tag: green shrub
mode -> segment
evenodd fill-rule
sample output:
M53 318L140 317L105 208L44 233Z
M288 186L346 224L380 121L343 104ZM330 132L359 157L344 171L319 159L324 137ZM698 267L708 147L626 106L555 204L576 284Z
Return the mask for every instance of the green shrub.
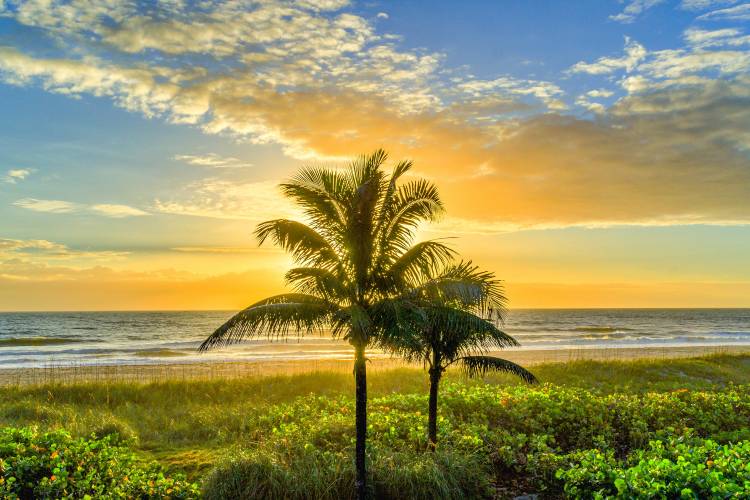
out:
M4 498L169 498L192 498L197 496L198 488L179 477L166 477L157 463L145 464L126 448L115 444L111 435L100 439L74 439L67 432L60 430L43 434L32 428L2 428L0 432L0 495Z
M648 446L649 441L671 436L695 436L729 440L746 435L750 413L750 395L745 385L711 393L680 391L657 393L603 395L582 389L555 386L527 387L504 387L447 383L442 389L438 423L439 453L426 455L426 394L392 394L369 401L368 436L372 493L379 498L431 495L436 498L483 497L493 488L507 495L536 492L560 496L563 484L554 474L577 451L595 449L611 450L604 455L613 461L621 460ZM325 498L345 497L352 492L353 408L352 398L309 395L289 403L266 406L261 414L247 421L245 450L214 471L204 490L210 498L239 498L247 495L301 497L308 495ZM588 476L590 492L602 487L612 478ZM599 473L605 475L615 466L611 464ZM604 467L601 459L596 467Z
M603 452L599 450L589 450L570 454L571 462L568 467L558 470L557 477L564 481L564 491L568 496L579 498L680 498L688 499L709 498L750 498L750 441L721 445L711 440L681 440L673 438L666 441L650 441L648 449L635 451L625 462L616 460L611 452Z

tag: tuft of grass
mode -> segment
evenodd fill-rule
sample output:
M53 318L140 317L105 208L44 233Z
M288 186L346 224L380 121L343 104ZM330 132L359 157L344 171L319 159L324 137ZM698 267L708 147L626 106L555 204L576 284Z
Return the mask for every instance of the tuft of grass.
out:
M227 500L250 498L325 499L354 499L354 469L348 454L324 452L302 448L280 458L271 451L265 449L233 455L213 470L204 483L203 494L206 499ZM372 498L385 499L411 498L416 499L491 498L493 490L488 462L477 454L456 452L448 450L431 453L415 450L380 453L376 450L369 454L369 493Z
M111 442L116 443L121 443L131 445L137 445L139 440L137 432L126 422L118 418L111 415L106 415L99 423L92 426L88 435L93 435L99 438L110 437Z

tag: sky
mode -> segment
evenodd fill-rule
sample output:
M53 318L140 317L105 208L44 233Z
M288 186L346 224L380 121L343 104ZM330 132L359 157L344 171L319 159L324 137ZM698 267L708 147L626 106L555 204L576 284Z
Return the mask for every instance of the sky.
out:
M553 0L441 1L273 0L251 1L0 0L0 310L154 310L237 309L284 289L283 272L292 262L280 250L256 244L251 232L261 220L299 215L281 196L276 185L304 165L343 165L348 158L383 146L393 160L414 159L414 173L437 183L448 211L438 223L420 229L420 238L447 237L458 252L503 278L511 307L750 307L750 4L739 0Z

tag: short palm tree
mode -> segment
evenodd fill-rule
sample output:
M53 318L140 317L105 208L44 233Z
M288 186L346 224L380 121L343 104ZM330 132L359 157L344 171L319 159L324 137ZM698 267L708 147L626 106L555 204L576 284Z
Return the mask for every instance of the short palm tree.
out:
M305 222L281 219L260 223L255 233L261 244L269 239L290 253L298 266L286 272L286 280L296 291L261 300L238 313L221 326L202 343L200 350L206 350L241 341L246 338L261 335L283 336L308 333L328 327L334 336L347 340L354 348L354 366L356 399L356 496L363 499L366 494L365 448L367 421L366 349L384 338L396 338L403 335L413 322L413 300L402 292L417 287L429 269L439 268L449 262L452 251L440 241L428 241L412 244L418 223L432 220L444 210L436 187L426 180L416 179L402 182L402 178L412 165L407 161L396 164L390 174L384 173L385 151L379 150L368 156L362 156L352 162L346 170L312 167L302 168L294 178L280 185L282 192L304 210Z
M519 345L516 340L499 329L497 324L503 321L506 300L502 292L501 284L492 273L482 271L469 261L447 266L440 272L406 293L414 304L418 305L421 314L413 325L408 335L382 337L384 345L411 361L421 361L427 367L430 379L428 418L428 444L433 451L437 442L437 412L439 383L446 369L456 363L461 364L470 377L484 374L489 371L507 372L518 376L528 383L536 382L535 375L511 361L488 355L491 350Z

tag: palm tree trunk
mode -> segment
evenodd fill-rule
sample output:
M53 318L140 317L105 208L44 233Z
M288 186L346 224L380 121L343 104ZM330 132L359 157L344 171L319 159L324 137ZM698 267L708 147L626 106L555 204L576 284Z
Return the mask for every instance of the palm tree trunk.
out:
M364 500L366 497L366 456L365 452L366 448L367 420L367 392L365 351L364 346L359 345L355 347L355 374L356 396L356 446L355 455L356 477L356 496L358 500Z
M440 360L437 354L435 354L432 365L429 372L430 378L429 406L428 411L428 446L430 450L434 452L436 450L437 442L437 415L439 382L441 377L440 364L439 366Z

